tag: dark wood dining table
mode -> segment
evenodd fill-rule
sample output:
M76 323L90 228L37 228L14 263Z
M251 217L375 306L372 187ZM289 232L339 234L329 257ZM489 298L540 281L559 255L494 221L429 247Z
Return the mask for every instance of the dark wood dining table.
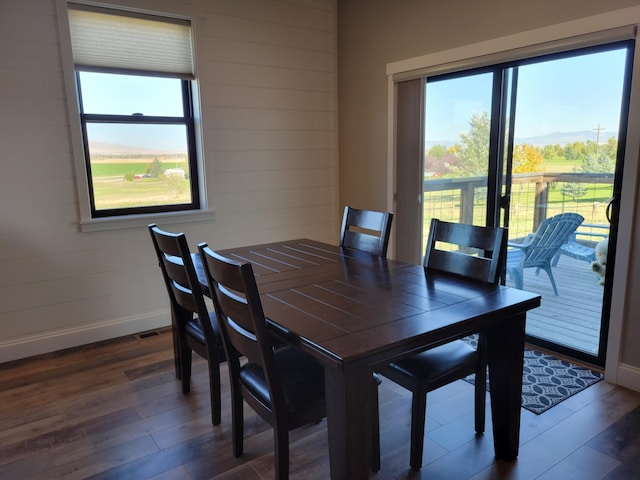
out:
M368 477L373 392L371 375L377 366L483 330L487 336L490 389L495 455L497 459L514 460L518 455L525 327L526 312L540 305L540 296L523 290L474 282L458 276L426 270L420 266L407 264L307 239L289 241L221 250L220 253L235 260L252 262L268 323L278 336L312 356L325 367L325 379L331 479L359 480Z

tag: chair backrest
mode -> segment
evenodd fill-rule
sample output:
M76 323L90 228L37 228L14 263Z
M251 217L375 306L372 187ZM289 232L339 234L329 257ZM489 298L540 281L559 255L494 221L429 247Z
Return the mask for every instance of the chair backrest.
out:
M208 247L204 242L198 245L202 258L222 335L229 367L233 378L239 378L240 357L244 355L250 362L261 366L269 389L272 411L284 411L285 405L280 377L277 372L272 339L268 329L251 263L237 262L220 255Z
M423 265L427 268L452 273L476 280L497 285L506 256L507 231L503 228L479 226L459 223L444 222L437 219L432 219Z
M340 242L340 246L343 247L362 251L383 257L386 257L393 216L391 212L382 212L367 210L361 210L346 206L344 210L341 232Z
M527 246L525 256L523 260L523 267L529 267L548 264L557 253L562 245L566 243L571 237L578 227L584 220L583 216L579 214L571 212L566 212L548 218L542 221L535 233L528 238L525 242Z
M150 224L148 227L171 303L171 307L178 318L187 321L192 319L195 313L200 319L206 338L210 339L214 338L214 332L209 321L209 316L200 284L198 280L186 238L185 233L171 233L160 229L154 224Z

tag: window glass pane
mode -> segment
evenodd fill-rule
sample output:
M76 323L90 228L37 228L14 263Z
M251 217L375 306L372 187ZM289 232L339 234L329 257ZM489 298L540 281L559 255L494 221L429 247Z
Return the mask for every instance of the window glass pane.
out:
M516 114L514 122L513 183L509 229L509 239L521 239L534 230L542 220L564 212L578 213L585 218L584 223L608 226L606 207L613 195L613 180L618 150L618 129L620 122L627 49L608 51L547 60L518 67ZM526 177L533 172L545 172L547 176L536 183ZM586 242L595 238L583 238L579 240Z
M182 125L152 125L88 123L87 130L93 191L96 210L183 204L191 204L190 178L192 173L189 169L186 126Z
M486 225L487 193L487 180L489 168L490 123L493 79L492 72L439 79L429 79L426 84L425 99L425 150L423 180L423 253L426 247L431 218L438 218L442 220L480 225Z
M607 213L609 203L614 196L614 174L617 169L619 141L624 140L619 130L624 121L622 117L627 55L626 47L612 50L547 59L518 67L516 114L514 121L513 173L509 217L509 239L522 244L532 232L539 231L541 222L560 214L579 215L584 219L551 260L547 259L548 275L537 275L536 268L526 268L534 261L543 266L544 256L539 252L525 255L519 269L514 267L518 264L508 260L507 285L542 294L543 301L535 316L527 318L526 333L531 341L592 359L603 358L602 348L607 342L602 330L606 330L605 292L592 269L596 245L608 236L611 225ZM513 258L527 249L515 249L508 254Z
M183 116L181 79L86 72L80 72L81 89L84 113L95 114L128 115L140 113L146 116Z

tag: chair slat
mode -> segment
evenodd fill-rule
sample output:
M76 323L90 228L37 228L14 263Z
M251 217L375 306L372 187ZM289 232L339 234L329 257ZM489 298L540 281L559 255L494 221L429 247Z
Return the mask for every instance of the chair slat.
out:
M346 206L344 210L340 241L340 246L369 253L383 257L386 257L389 240L393 214L389 212L381 212L369 210L361 210Z
M506 230L501 228L470 225L442 221L432 218L424 261L425 267L457 274L476 280L494 284L498 282L505 256ZM438 248L438 242L448 243L450 249ZM466 250L473 249L472 253Z

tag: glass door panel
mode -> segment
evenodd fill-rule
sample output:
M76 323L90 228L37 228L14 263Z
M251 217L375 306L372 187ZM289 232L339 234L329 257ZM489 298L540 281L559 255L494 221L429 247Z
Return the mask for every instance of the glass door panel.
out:
M441 220L486 225L487 189L487 180L489 168L489 153L490 123L494 74L489 72L471 75L427 81L425 97L425 140L423 208L423 234L422 253L425 249L430 218L437 218Z
M509 221L509 239L515 243L527 241L527 235L534 233L543 220L565 212L579 213L584 219L572 240L573 250L563 247L551 262L551 273L558 289L556 293L546 272L537 268L522 268L524 289L543 294L542 306L531 312L527 319L527 333L530 341L544 345L548 343L596 357L599 355L603 305L603 289L598 276L592 269L593 249L598 242L609 235L610 225L606 215L607 206L612 198L625 70L626 48L541 61L517 67L517 90ZM507 275L507 285L515 286L514 279Z

